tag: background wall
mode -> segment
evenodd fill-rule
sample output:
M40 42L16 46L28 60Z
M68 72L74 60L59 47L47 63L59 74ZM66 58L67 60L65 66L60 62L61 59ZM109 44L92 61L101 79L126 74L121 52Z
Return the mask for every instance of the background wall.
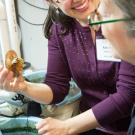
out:
M22 37L21 45L25 61L30 62L32 66L35 70L42 69L46 69L47 65L48 50L47 47L47 39L45 39L43 32L43 25L47 12L48 7L44 0L15 0L18 10L18 16L19 24L21 32L21 39Z

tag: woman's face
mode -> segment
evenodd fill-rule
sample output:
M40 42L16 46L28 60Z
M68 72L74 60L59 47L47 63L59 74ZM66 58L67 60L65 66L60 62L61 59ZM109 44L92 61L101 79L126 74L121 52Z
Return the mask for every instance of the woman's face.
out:
M113 47L116 52L117 56L118 57L133 64L135 64L135 39L132 38L127 35L127 31L126 22L116 22L114 23L102 24L102 32L106 39L107 38L109 40ZM118 19L123 18L123 14L121 10L113 3L113 0L102 0L98 11L100 12L101 16L103 16L103 20L105 19L109 20L114 19Z
M95 7L96 9L100 0L57 0L60 2L58 3L55 1L54 1L56 5L57 6L67 15L74 18L79 21L82 22L86 22L87 20L87 18L90 14L92 12L95 10Z

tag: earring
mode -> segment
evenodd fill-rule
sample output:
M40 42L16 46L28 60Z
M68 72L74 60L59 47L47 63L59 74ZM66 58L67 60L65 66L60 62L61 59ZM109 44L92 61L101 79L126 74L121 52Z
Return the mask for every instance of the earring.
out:
M56 13L58 16L59 12L59 9L57 7L56 9Z

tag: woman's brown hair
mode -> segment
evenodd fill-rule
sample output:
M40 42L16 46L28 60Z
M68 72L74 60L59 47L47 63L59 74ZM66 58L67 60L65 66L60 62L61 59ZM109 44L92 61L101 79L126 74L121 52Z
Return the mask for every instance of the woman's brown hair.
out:
M54 7L54 5L50 3L48 11L47 16L44 23L44 34L47 39L50 37L51 31L50 32L52 24L55 23L61 23L63 28L62 30L62 34L64 34L70 30L72 21L73 21L73 18L70 17L66 15L58 8Z

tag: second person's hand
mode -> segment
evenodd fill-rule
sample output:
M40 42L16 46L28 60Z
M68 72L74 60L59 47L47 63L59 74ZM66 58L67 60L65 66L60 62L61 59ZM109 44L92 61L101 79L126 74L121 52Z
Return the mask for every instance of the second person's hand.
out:
M49 117L47 118L46 118L40 121L36 126L37 129L39 134L44 135L71 135L69 130L70 130L68 126L69 125L65 123L67 122L60 120Z

